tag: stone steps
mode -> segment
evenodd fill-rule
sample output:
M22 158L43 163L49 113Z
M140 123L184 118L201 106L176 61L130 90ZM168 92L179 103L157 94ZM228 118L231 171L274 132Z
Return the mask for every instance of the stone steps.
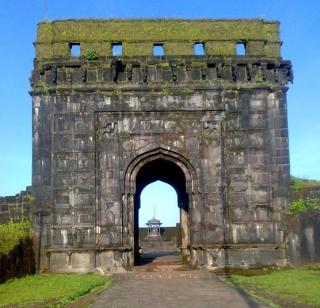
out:
M191 270L189 266L182 264L178 264L176 265L172 264L170 265L151 265L139 266L134 269L135 272L150 272L169 271L189 271Z
M164 256L166 257L161 256L163 257L153 258L142 258L139 266L135 266L134 271L137 272L153 272L174 271L188 271L192 270L189 264L183 263L180 258L181 257L175 256Z
M161 275L173 275L174 277L176 271L181 274L183 272L187 272L189 273L195 270L189 266L191 265L185 263L181 261L181 256L176 255L174 251L168 252L163 252L151 252L147 254L144 254L140 261L140 265L134 267L134 273L161 273Z
M179 271L147 272L142 272L144 271L138 272L136 271L119 274L114 275L114 279L118 280L125 279L131 280L152 279L212 279L215 275L207 271L199 270L185 270L183 271Z

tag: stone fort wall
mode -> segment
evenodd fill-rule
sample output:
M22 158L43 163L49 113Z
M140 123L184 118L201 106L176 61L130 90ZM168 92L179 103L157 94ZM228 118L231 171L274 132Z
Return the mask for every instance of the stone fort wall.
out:
M26 218L27 219L31 218L32 205L31 198L31 187L27 187L25 191L22 191L18 194L14 196L6 196L0 197L0 224L6 223L10 221L16 222Z
M320 224L320 213L312 211L294 216L291 215L287 216L288 231L287 232L287 245L289 260L290 264L298 266L310 263L320 262L320 238L316 235L320 232L319 228ZM0 197L0 223L6 223L10 221L16 221L30 217L32 204L26 196L29 196L30 192L30 188L27 188L27 190L22 192L18 195L14 196ZM320 189L316 188L311 188L307 189L304 189L298 192L291 192L291 200L307 197L320 199ZM174 241L179 247L181 244L179 229L181 227L165 227L165 232L164 241ZM3 281L9 278L16 276L11 273L15 273L13 264L8 270L8 264L3 261L2 272ZM143 241L147 235L147 228L140 228L140 241ZM31 273L28 271L22 270L20 274ZM18 250L20 255L21 251L22 250ZM11 257L7 257L8 261Z

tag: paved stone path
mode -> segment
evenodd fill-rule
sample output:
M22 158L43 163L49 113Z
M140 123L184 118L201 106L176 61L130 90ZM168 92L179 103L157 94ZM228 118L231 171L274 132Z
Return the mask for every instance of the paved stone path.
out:
M164 270L160 267L161 271L145 271L140 269L131 273L115 275L112 285L97 298L92 307L96 308L100 307L121 308L127 307L138 308L157 308L161 307L176 308L191 308L224 307L228 308L257 307L265 307L243 293L226 285L217 277L214 274L199 270L181 270L177 269L173 270ZM172 265L173 259L169 257L169 269ZM160 261L166 262L164 259Z

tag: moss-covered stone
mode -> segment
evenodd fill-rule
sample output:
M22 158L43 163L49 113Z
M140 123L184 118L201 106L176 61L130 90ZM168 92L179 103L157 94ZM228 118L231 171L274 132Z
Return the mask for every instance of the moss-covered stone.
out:
M266 43L264 49L264 55L268 57L280 57L280 42L276 42L274 43Z
M70 44L65 42L61 43L57 43L53 44L53 55L56 56L62 56L66 57L70 56Z
M83 42L85 43L81 43L81 55L86 55L88 51L94 51L98 53L99 55L103 55L110 56L111 54L111 45L110 43L102 42Z
M152 54L152 50L153 46L152 43L146 42L126 42L124 45L123 53L127 56L151 56Z
M250 41L246 43L247 53L253 56L257 56L265 54L264 48L265 46L264 41Z
M191 42L166 42L164 46L165 46L165 54L170 55L193 55L193 43Z
M206 54L230 56L235 55L235 46L237 42L242 41L250 42L254 41L267 42L265 51L259 46L255 49L252 44L247 55L267 55L271 57L279 57L279 46L279 22L267 22L261 19L223 20L184 20L137 19L133 20L58 20L50 23L46 22L39 24L37 38L37 57L44 58L53 56L68 56L68 43L79 43L83 49L96 49L102 55L107 56L111 54L110 44L114 42L122 42L125 46L123 56L142 55L151 55L153 43L163 42L166 55L193 55L193 44L200 41L206 43ZM43 47L44 43L47 47L52 46L54 52L46 51Z
M228 56L235 56L236 54L236 43L232 41L211 41L206 43L206 53L210 55L219 56L219 55Z
M37 44L36 53L36 57L39 58L50 58L54 56L53 49L51 44L45 44L39 43L41 44Z

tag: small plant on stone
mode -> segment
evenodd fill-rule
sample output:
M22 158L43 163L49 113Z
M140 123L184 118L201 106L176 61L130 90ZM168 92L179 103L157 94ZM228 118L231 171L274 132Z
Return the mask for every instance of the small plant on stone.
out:
M98 53L96 51L90 50L85 54L85 56L89 61L93 60L97 60L99 57Z
M212 141L214 139L214 135L211 133L204 133L203 136L203 138L209 141Z

